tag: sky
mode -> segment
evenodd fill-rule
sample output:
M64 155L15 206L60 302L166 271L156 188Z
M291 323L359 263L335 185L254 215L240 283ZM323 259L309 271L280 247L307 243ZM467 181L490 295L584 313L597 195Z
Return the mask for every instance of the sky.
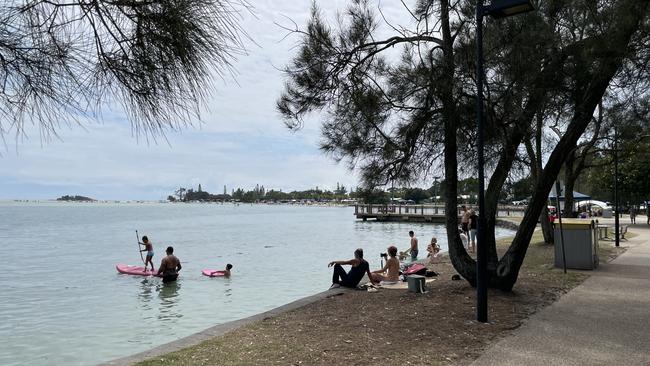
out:
M179 131L166 133L167 140L149 141L134 135L128 121L120 111L105 111L102 122L90 122L80 126L63 126L58 130L59 138L43 142L36 127L27 127L27 138L17 140L5 135L5 144L0 151L0 199L53 199L63 195L82 195L104 200L163 200L179 187L196 188L200 182L202 189L214 193L222 193L225 184L229 194L233 188L253 189L257 183L268 189L303 190L312 188L333 189L339 183L349 188L358 185L358 175L348 170L345 163L337 163L318 149L321 115L311 115L302 131L292 132L287 129L275 109L275 104L283 89L284 77L280 69L289 62L296 51L297 36L286 37L287 31L278 25L305 27L311 6L311 0L266 0L252 2L255 14L243 13L243 26L253 41L246 41L248 54L239 57L234 64L237 74L233 77L215 80L215 93L207 102L207 111L202 114L203 123ZM386 17L394 24L406 24L410 19L399 1L374 2L381 7ZM330 0L316 2L333 26L336 10L343 10L350 1Z

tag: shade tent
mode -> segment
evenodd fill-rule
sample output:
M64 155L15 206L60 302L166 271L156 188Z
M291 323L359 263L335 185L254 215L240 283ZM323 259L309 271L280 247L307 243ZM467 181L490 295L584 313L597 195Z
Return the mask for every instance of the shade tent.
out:
M597 206L604 209L609 207L611 206L607 203L602 201L594 200L584 200L586 201L576 202L575 204L575 208L587 206Z
M579 192L573 191L573 196L575 201L589 200L591 197L587 195L583 194ZM549 199L554 200L556 199L556 196L554 192L551 192L548 197ZM562 201L565 199L564 195L560 195L559 199Z
M576 204L581 201L591 200L590 196L583 194L579 192L573 191L574 200ZM557 199L556 198L555 192L552 191L549 195L548 198L550 202L554 207L555 204ZM564 208L564 202L565 198L563 194L559 197L560 203L560 209L563 210Z

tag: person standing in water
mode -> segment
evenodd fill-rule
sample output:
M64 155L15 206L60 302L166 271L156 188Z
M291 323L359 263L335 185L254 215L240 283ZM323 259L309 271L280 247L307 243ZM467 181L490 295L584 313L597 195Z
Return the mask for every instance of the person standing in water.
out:
M176 281L179 272L182 268L180 261L173 253L174 249L170 245L166 250L167 256L162 259L161 264L159 268L157 274L163 277L163 283L166 283Z
M469 240L469 223L471 214L465 205L460 206L462 210L461 219L461 230L467 237Z
M469 249L470 253L474 253L476 248L476 241L478 225L478 217L474 209L470 209L469 226Z
M409 231L410 242L410 246L408 250L402 253L407 254L411 253L410 254L411 258L411 262L417 260L418 252L419 252L418 247L418 240L414 233L414 231Z
M154 270L154 266L152 260L154 253L153 246L146 235L142 237L142 242L138 243L146 247L140 251L143 252L147 252L146 257L146 259L144 265L144 270L146 273L147 269L147 264L151 264L151 269L152 273Z

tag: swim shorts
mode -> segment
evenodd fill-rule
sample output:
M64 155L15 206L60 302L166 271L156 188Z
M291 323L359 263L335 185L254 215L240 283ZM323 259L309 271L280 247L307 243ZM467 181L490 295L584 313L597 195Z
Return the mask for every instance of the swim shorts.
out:
M163 283L166 283L176 281L178 277L178 273L175 271L166 271L163 273L162 280L163 278Z

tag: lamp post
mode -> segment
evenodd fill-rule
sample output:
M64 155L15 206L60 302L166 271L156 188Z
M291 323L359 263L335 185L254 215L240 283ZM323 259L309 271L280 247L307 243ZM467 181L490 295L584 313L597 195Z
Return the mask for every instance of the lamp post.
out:
M489 280L487 274L487 258L488 254L485 237L485 223L484 148L483 93L483 17L487 15L497 18L503 18L534 10L531 0L493 0L490 5L485 6L482 0L477 0L476 13L476 48L477 52L476 73L477 99L477 123L478 137L477 148L478 152L479 208L477 250L477 321L482 322L487 322L487 289Z
M434 188L433 192L434 196L434 204L438 205L437 204L437 200L438 188L438 179L441 177L437 176L434 176Z
M614 125L614 171L614 194L615 216L615 246L618 247L620 246L619 231L619 210L618 183L618 130L616 125Z

